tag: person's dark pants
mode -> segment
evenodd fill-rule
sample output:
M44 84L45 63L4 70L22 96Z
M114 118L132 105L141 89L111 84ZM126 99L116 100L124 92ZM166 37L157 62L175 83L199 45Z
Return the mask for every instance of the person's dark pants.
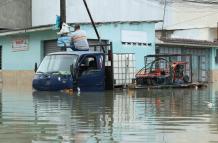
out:
M61 47L61 51L66 51L67 47L65 46L66 47Z
M89 49L78 49L74 47L76 46L72 43L71 42L70 48L74 51L89 51Z

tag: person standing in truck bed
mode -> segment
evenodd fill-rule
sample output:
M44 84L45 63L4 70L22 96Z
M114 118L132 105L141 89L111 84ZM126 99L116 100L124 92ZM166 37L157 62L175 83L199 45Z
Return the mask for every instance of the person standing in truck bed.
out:
M71 37L71 44L72 50L77 51L88 51L89 49L89 45L87 39L86 33L85 31L80 29L80 25L76 24L74 28L75 31L73 32L71 32L67 35Z

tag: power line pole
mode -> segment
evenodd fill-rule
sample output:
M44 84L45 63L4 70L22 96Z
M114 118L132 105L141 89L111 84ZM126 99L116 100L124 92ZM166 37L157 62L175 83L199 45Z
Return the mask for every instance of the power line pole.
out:
M61 25L60 25L62 29L62 23L66 23L66 0L60 0L60 13L61 21Z
M60 0L60 29L62 29L62 24L65 23L66 23L66 0ZM62 51L66 51L66 46L65 46L60 50Z
M167 1L165 0L164 3L163 16L163 20L161 34L161 38L166 38L166 37L164 29L165 19L166 11Z

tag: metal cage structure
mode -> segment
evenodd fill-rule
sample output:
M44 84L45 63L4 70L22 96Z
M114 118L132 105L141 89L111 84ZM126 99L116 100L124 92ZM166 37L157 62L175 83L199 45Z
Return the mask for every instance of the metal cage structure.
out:
M169 84L192 83L192 55L190 54L161 54L157 55L148 55L144 57L145 66L136 74L136 83L142 85L156 85Z

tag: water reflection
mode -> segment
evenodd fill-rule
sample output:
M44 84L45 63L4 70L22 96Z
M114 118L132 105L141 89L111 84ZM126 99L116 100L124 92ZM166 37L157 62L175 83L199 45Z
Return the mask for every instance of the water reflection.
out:
M59 139L75 141L76 142L82 142L91 140L92 141L98 142L98 138L99 134L103 133L105 129L101 127L106 127L106 118L110 117L111 110L111 106L107 107L105 103L105 93L87 93L79 95L68 96L67 94L63 93L36 92L34 92L33 96L33 100L35 108L36 117L38 122L46 119L48 124L56 125L56 131L57 135Z
M202 143L209 142L218 142L218 116L217 112L218 102L218 91L216 84L202 90L188 89L176 89L154 90L129 90L109 92L99 93L82 93L79 95L75 94L71 95L63 92L33 92L22 87L10 88L3 87L0 98L0 142L32 142L36 143L65 142L81 143L116 142L126 143L127 142L155 142L172 143L177 142L181 143L196 142ZM212 108L208 108L205 101L213 102L214 106Z

